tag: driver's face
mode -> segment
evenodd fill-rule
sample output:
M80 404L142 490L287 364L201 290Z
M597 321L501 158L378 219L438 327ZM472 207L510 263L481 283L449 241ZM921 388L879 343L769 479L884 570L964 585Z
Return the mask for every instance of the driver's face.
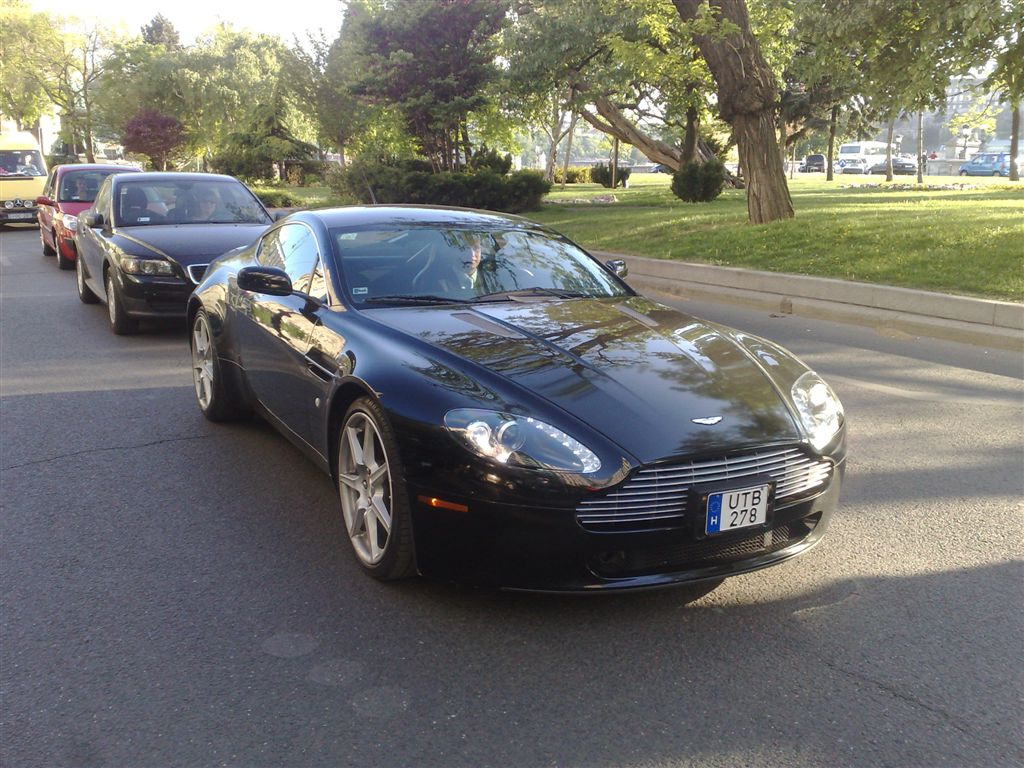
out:
M469 260L463 262L465 268L468 274L476 271L481 261L481 246L478 244L470 244L469 249Z

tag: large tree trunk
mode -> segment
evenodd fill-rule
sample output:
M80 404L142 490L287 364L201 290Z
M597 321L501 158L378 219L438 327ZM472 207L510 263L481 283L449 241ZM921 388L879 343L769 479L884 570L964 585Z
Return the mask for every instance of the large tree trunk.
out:
M699 114L696 107L691 106L686 109L686 124L683 142L682 157L682 161L686 163L695 161L697 156L697 142L699 134Z
M1019 156L1020 146L1020 102L1018 101L1012 105L1011 131L1010 150L1010 171L1009 180L1014 181L1020 181L1020 169L1017 160Z
M720 19L729 21L738 28L738 32L724 36L717 34L694 34L694 39L718 86L718 100L721 117L733 127L747 184L748 218L751 223L759 224L793 217L794 213L775 130L775 116L778 93L774 74L768 66L752 33L745 0L710 0L710 6ZM703 4L702 0L672 0L680 16L686 22L694 20Z
M567 172L569 164L575 129L578 119L578 114L573 112L571 118L567 136L567 143L564 155L562 170L562 178L561 189L564 191L567 180Z
M826 163L826 180L831 182L834 178L833 166L839 107L838 105L833 105L830 116L829 127L829 136Z

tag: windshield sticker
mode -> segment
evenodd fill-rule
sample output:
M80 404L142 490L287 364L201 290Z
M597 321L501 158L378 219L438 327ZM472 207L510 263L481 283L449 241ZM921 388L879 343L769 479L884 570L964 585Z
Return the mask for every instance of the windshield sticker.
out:
M364 295L368 294L368 287L356 287L352 289L352 295Z

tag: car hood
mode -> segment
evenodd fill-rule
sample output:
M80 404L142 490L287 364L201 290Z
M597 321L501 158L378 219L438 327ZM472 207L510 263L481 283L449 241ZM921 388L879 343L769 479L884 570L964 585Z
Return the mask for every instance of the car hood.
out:
M185 266L206 262L230 250L253 242L270 224L241 224L188 224L122 227L115 228L115 236L120 240L119 245L127 252L145 255L140 248L171 259Z
M800 434L778 388L766 372L784 351L776 347L760 358L735 333L639 297L617 299L553 301L475 305L472 309L445 307L370 310L376 320L490 370L539 395L608 437L644 463L683 455L721 451L768 442L800 439ZM782 366L801 365L790 357ZM695 418L718 423L696 423Z
M64 201L58 201L56 207L60 213L76 216L84 211L88 210L93 203L90 202Z

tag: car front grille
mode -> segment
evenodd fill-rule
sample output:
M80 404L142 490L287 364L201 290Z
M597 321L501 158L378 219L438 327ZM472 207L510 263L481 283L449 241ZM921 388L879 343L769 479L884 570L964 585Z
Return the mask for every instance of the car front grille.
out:
M577 506L576 515L578 523L586 530L605 533L677 528L686 524L689 490L694 486L755 477L769 477L776 482L775 495L776 505L806 496L825 485L831 477L833 463L812 457L799 447L761 449L710 460L643 468L617 488L596 498L586 499Z
M209 264L192 264L187 267L188 274L193 283L198 285L201 281Z

